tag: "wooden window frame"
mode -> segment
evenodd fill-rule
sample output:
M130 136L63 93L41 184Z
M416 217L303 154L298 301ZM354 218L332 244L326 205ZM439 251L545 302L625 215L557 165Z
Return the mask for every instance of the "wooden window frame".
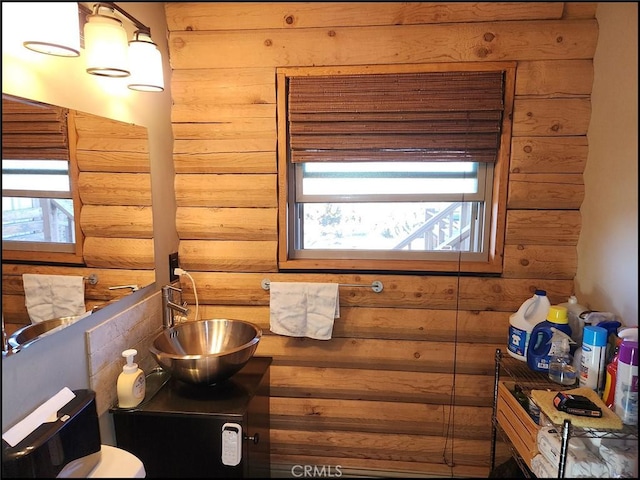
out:
M278 147L277 151L278 171L278 266L282 270L319 271L317 270L358 271L459 272L496 274L502 273L506 214L507 189L512 127L513 107L515 88L516 62L482 62L470 63L333 67L285 67L276 69L277 89ZM499 151L494 166L492 204L485 207L490 211L488 257L487 261L466 261L459 258L456 262L440 260L387 260L355 259L289 259L289 234L288 217L290 164L287 125L287 94L286 83L288 77L299 76L415 73L421 72L472 71L494 71L499 70L504 71L504 107Z
M79 190L79 170L77 162L77 133L75 127L75 110L66 110L67 117L66 128L68 147L69 177L71 196L74 212L74 224L75 240L73 251L65 252L55 250L55 243L39 242L3 242L2 256L4 261L15 261L33 263L47 263L84 265L83 249L84 237L80 224L80 217L82 206Z

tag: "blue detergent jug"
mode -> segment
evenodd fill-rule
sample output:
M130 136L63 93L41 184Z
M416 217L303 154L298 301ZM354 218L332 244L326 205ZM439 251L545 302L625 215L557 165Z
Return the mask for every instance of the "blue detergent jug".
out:
M527 363L530 369L535 371L548 373L550 360L557 352L553 351L551 340L553 336L553 332L552 327L565 333L570 336L572 332L568 322L568 312L566 307L559 305L551 305L545 321L538 323L533 329L531 333L527 355Z

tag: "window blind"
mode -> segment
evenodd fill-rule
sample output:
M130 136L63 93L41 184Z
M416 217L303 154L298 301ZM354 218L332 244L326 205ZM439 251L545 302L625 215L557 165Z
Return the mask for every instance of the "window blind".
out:
M497 160L504 107L504 73L500 71L476 72L465 71L388 74L368 74L288 77L288 131L292 163L338 161L352 162L363 161L468 161L493 163Z
M69 160L69 145L67 125L67 109L59 107L44 105L34 102L27 103L12 101L6 101L3 97L2 118L2 153L4 159L18 160L22 159L37 160Z

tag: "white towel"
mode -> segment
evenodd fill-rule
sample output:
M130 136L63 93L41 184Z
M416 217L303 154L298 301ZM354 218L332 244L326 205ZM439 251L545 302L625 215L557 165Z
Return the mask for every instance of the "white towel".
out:
M587 448L587 445L583 439L578 437L570 437L568 444L566 462L565 477L580 478L609 478L609 470L602 458ZM537 440L538 451L553 465L558 465L560 457L561 445L561 435L557 427L552 426L548 427L543 427L538 431Z
M557 478L558 470L558 465L552 465L546 458L542 453L537 453L531 460L531 471L535 474L536 478Z
M609 478L638 478L638 443L637 439L629 438L625 439L619 438L602 438L599 449L600 458L603 458L609 470Z
M326 340L331 339L334 321L335 318L339 318L339 301L338 284L329 283L270 282L270 331L276 334L297 337L307 337L320 340Z
M53 275L23 274L23 282L25 294L25 304L32 323L36 323L50 319L83 314L86 310L84 292L84 280L82 276Z

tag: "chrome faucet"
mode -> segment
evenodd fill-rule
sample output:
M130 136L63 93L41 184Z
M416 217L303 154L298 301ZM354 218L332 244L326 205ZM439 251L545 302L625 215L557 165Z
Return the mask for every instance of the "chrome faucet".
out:
M2 352L3 356L9 351L8 342L8 336L5 329L5 327L4 316L2 312Z
M182 289L169 285L162 286L163 302L163 328L170 328L176 325L175 316L175 312L178 312L186 316L189 311L186 300L182 305L174 302L172 292L179 292L181 297Z

